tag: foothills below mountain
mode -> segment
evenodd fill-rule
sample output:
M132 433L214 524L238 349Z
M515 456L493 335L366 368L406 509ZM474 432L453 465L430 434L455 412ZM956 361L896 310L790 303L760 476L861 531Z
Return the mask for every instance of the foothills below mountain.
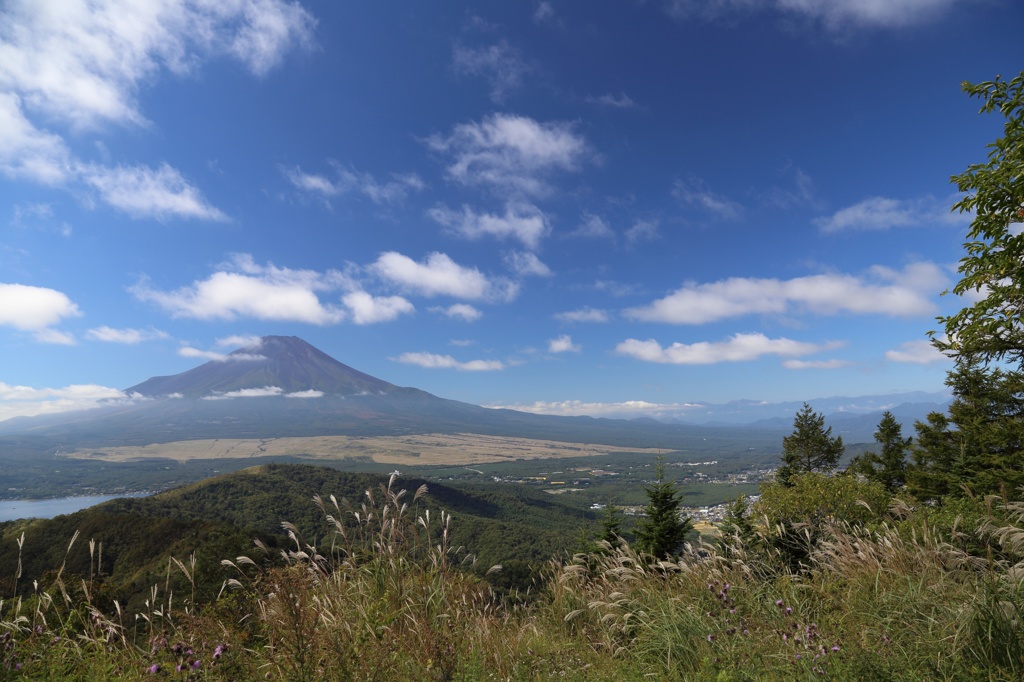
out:
M639 447L678 449L698 441L735 440L738 428L746 438L790 428L797 405L779 404L774 412L766 411L763 403L741 401L718 407L724 423L702 424L663 423L648 419L631 420L541 415L506 409L491 409L438 397L416 388L400 387L350 368L297 337L266 336L256 344L177 375L152 378L125 390L131 399L84 411L0 421L0 452L13 456L96 447L134 446L202 439L234 439L328 436L388 436L431 433L463 433ZM945 406L939 402L916 402L892 407L890 403L864 414L838 413L829 418L849 443L869 441L883 409L890 409L906 423ZM763 419L740 428L734 422L740 412ZM825 399L825 406L854 402L849 399ZM933 394L907 394L907 398L938 398ZM858 400L870 406L879 402L870 398Z

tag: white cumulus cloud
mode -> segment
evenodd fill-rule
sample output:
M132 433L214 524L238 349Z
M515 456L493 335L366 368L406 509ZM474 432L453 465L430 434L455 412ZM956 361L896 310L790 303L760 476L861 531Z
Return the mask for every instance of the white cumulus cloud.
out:
M284 0L228 0L220 3L201 0L161 0L153 3L130 0L11 0L0 6L0 173L48 185L64 185L77 192L77 182L98 191L102 201L135 217L225 219L179 172L164 163L156 168L94 165L74 159L57 127L107 131L110 125L146 128L151 126L140 106L140 90L167 72L181 77L195 71L205 61L222 55L236 59L258 76L273 68L293 46L311 44L314 18L298 4Z
M891 362L917 364L925 365L942 362L951 362L950 358L941 353L929 340L915 340L901 344L898 349L892 349L885 352L885 358Z
M400 253L393 251L382 253L370 269L384 279L405 289L430 297L441 295L468 300L502 299L509 300L515 296L518 290L514 283L499 279L490 279L476 268L461 266L444 253L436 252L429 254L424 262L418 262Z
M143 280L131 288L131 292L138 300L153 303L176 317L233 320L243 316L263 320L302 322L319 325L335 324L345 319L347 312L337 305L324 304L317 294L341 289L350 290L354 288L350 280L340 272L332 270L322 273L310 270L297 270L277 267L269 263L265 266L256 264L248 254L236 254L223 268L206 279L172 291L158 291Z
M92 408L115 401L126 400L125 394L119 390L95 384L70 385L62 388L39 388L17 385L11 385L0 381L0 421L17 416L31 416L64 412Z
M403 297L397 296L375 296L363 291L354 291L343 296L342 300L344 304L350 311L352 320L356 325L361 325L392 321L404 314L409 314L415 311L413 304Z
M447 317L461 319L468 322L476 321L482 317L482 312L471 305L459 303L446 307L434 307L429 310Z
M570 335L562 335L548 341L548 352L553 353L561 353L570 352L579 353L582 349L580 345L573 343Z
M755 360L767 355L786 357L798 357L837 347L836 343L817 344L797 341L786 338L770 338L760 333L739 333L722 342L698 342L691 344L674 343L667 347L662 347L657 341L650 339L645 341L631 338L618 344L615 349L617 353L648 362L685 365L701 365Z
M285 393L282 388L275 386L267 386L260 388L240 389L213 396L204 396L202 400L220 400L240 398L256 398L280 396Z
M564 416L585 416L615 418L628 418L646 417L658 419L663 418L685 418L687 412L705 405L688 403L656 403L640 400L633 400L617 402L590 402L575 400L565 401L540 401L524 404L492 404L486 406L493 409L510 409L537 414L544 414Z
M914 263L900 271L877 265L862 276L834 273L807 276L786 280L763 278L732 278L704 284L689 283L672 293L645 306L624 310L625 317L643 321L679 324L701 324L752 314L782 314L800 312L819 314L875 314L906 317L931 314L937 309L931 298L939 294L948 281L944 270L933 263Z
M65 345L74 344L74 339L68 334L51 328L66 318L80 316L81 312L76 304L64 293L49 288L10 283L0 283L0 326L9 326L22 331L33 332L38 342Z
M449 355L442 355L423 352L406 352L394 359L395 361L407 364L411 364L433 369L453 369L461 371L492 371L503 370L505 366L504 362L493 360L483 360L459 361Z

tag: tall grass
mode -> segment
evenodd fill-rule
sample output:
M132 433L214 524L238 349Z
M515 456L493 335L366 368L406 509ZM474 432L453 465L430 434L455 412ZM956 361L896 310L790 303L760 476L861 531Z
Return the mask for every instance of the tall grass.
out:
M485 583L461 568L473 557L451 543L451 515L425 507L425 487L412 493L396 489L394 477L356 502L315 498L325 521L313 542L291 523L281 524L291 543L277 554L258 544L257 553L224 560L225 588L213 604L195 604L195 557L168 558L166 573L139 614L124 614L117 602L109 613L94 606L94 571L71 585L60 567L45 585L14 581L16 592L0 602L0 679L408 680L829 679L906 680L955 679L1021 679L1024 667L1024 506L991 502L993 513L972 532L971 544L989 547L987 552L969 554L961 537L945 537L926 524L904 522L898 514L870 528L833 522L815 529L812 544L801 528L755 524L755 531L711 545L695 543L673 561L656 561L625 543L602 544L596 552L552 560L537 587L541 597L520 601L497 598ZM784 547L802 543L802 561L795 567Z

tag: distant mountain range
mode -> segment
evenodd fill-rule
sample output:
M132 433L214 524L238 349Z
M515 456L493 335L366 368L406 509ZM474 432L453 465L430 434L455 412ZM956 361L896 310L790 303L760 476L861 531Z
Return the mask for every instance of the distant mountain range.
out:
M124 390L130 399L89 410L33 417L20 417L0 422L0 455L118 445L141 445L210 438L266 438L329 435L391 435L459 432L683 450L699 442L702 452L719 442L735 452L741 439L760 448L779 441L777 432L790 429L800 403L769 404L745 401L705 406L703 413L687 412L687 423L543 415L507 409L492 409L438 397L416 388L400 387L350 368L297 337L266 336L255 344L180 374L152 378ZM869 441L884 409L892 410L910 433L913 421L946 406L939 394L912 393L864 398L832 398L811 402L850 443Z

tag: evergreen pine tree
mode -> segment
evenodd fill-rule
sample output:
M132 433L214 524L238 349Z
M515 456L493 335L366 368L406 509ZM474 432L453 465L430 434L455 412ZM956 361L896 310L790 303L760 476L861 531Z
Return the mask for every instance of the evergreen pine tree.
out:
M862 474L869 480L878 482L885 486L888 491L896 492L906 484L906 453L912 442L912 438L903 438L901 425L890 412L886 410L874 435L876 441L881 447L881 453L869 452L856 458L849 468L853 471Z
M674 481L670 482L665 480L665 472L663 459L659 457L655 469L655 482L645 487L648 503L644 510L645 516L638 521L636 532L636 544L639 549L659 559L673 555L683 543L687 534L692 528L692 521L688 518L682 518L680 511L682 495Z
M1012 499L1019 499L1024 481L1024 373L998 369L987 369L977 362L963 361L950 374L947 382L954 396L947 415L932 412L925 423L918 422L916 443L912 451L913 463L908 472L908 487L914 495L923 500L938 500L946 496L962 496L964 485L974 494L1001 494Z
M621 508L613 503L609 503L605 508L601 521L601 532L598 540L607 542L613 547L618 547L622 542L623 529L622 528L623 517Z
M799 474L813 472L830 472L835 469L844 451L844 447L841 436L831 437L831 427L824 428L825 416L814 412L808 403L804 403L803 407L795 416L793 433L783 439L783 449L782 454L783 466L778 469L776 477L779 482L787 486L792 485L792 479Z

